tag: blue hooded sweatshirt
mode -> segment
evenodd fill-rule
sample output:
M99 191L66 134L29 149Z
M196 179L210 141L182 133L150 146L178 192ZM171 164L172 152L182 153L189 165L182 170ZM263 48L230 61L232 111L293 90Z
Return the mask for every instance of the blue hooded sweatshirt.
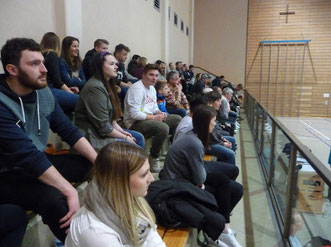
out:
M9 88L4 75L0 75L0 168L0 172L4 172L12 170L22 170L28 174L37 177L44 173L52 164L47 158L44 152L48 141L49 127L54 132L59 134L70 146L74 145L82 136L78 129L74 126L62 110L48 87L34 91L26 95L20 97Z

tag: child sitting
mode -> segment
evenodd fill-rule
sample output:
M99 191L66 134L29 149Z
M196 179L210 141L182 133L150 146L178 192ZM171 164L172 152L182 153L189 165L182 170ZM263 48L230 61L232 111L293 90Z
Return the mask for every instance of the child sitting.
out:
M157 93L157 102L159 110L168 114L169 116L169 114L166 108L166 97L168 96L169 92L168 86L166 81L158 81L154 86Z

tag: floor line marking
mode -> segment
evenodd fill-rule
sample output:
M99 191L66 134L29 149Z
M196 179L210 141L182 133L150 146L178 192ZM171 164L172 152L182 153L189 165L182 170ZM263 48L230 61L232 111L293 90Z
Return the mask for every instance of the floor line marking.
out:
M322 136L327 140L330 141L331 139L322 133L311 126L311 122L307 120L309 124L307 124L303 121L301 120L300 122L307 126L309 128L310 128L321 135Z
M307 131L313 135L323 143L327 145L329 147L331 147L331 145L329 145L326 141L322 139L318 136L313 133L313 132L306 128Z

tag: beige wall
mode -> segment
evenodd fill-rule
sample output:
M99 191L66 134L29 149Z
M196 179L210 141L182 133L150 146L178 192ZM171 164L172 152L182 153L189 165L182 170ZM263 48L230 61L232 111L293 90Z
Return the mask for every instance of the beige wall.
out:
M246 45L247 19L247 14L248 0L195 0L195 8L194 53L194 64L203 68L215 74L221 74L225 75L226 79L238 83L244 83L245 67Z

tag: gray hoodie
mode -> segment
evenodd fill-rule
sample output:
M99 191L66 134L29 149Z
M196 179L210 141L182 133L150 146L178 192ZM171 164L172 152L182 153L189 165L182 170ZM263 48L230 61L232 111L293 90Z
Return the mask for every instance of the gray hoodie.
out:
M206 178L206 171L204 165L204 148L202 143L199 138L195 135L193 131L189 131L188 133L182 135L170 146L166 157L164 163L164 167L160 174L160 179L171 178L180 178L188 180L194 184L199 186L205 182Z

